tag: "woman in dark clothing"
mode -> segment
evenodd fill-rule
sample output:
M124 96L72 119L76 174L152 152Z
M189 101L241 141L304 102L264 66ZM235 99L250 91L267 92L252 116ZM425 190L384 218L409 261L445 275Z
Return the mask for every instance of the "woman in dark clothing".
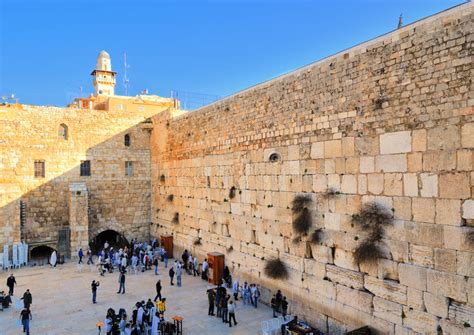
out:
M163 299L162 298L161 291L162 287L161 284L161 280L158 280L156 284L156 291L157 293L154 299L155 303L159 297L159 300Z

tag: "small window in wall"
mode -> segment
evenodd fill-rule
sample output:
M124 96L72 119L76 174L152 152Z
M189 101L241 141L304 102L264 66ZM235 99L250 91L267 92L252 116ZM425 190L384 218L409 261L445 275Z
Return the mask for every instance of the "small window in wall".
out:
M91 167L90 160L84 160L86 161L81 161L80 166L80 176L90 176L91 174Z
M125 175L131 177L129 176L133 176L133 162L131 161L126 161L125 164Z
M24 201L20 200L20 224L22 228L25 227L27 218L26 210L27 210L26 204Z
M276 162L281 161L281 157L279 153L275 152L271 153L268 159L271 162Z
M44 178L45 176L45 161L43 160L35 160L34 163L34 174L35 178Z
M58 131L58 136L63 139L66 140L68 139L68 126L65 124L60 124Z
M124 145L128 147L131 145L131 138L129 134L126 134L124 137Z

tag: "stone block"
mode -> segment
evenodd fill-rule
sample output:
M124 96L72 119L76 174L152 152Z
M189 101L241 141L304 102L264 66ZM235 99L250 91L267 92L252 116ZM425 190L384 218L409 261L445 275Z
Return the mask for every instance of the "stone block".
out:
M463 125L461 129L462 147L467 148L473 148L474 146L474 123L468 123L464 125Z
M410 131L400 131L398 132L388 133L380 135L380 154L386 154L406 153L412 151L412 140Z
M455 170L456 166L456 151L431 151L423 154L423 170L428 172L441 171L450 171Z
M352 174L356 174L359 173L360 160L359 157L347 157L346 160L345 165L346 173Z
M423 197L436 197L438 194L438 177L436 174L426 173L421 173L420 176L420 195Z
M342 153L344 157L347 157L354 156L355 152L355 141L354 137L346 137L342 139Z
M324 142L315 142L317 143L312 143L311 148L310 157L313 159L317 159L324 158Z
M341 303L350 306L367 313L372 314L372 305L373 295L369 293L354 289L338 284L336 287L336 300Z
M428 313L435 315L442 318L446 318L448 315L448 299L445 297L439 296L428 292L424 292L424 304Z
M418 130L414 130L412 134L412 147L413 151L426 151L427 141L426 134L427 134L425 129L420 129Z
M382 155L376 156L375 161L375 171L378 172L407 172L407 158L406 154L394 154L392 155Z
M372 156L362 156L364 157L360 157L360 172L363 173L371 173L375 172L375 158Z
M348 174L342 176L341 185L341 191L342 193L351 194L356 194L357 192L357 176Z
M341 140L332 140L330 141L325 141L324 144L324 157L327 158L341 157L342 155L342 147Z
M457 161L456 165L458 171L469 171L473 170L473 151L471 150L458 150L457 153Z
M404 194L405 196L416 197L418 196L418 178L416 174L414 173L405 173L407 174L403 174L403 182Z
M379 154L379 141L378 136L373 137L365 136L363 137L357 137L355 141L355 144L356 150L360 156L364 156L369 155L374 156Z
M461 217L461 200L440 199L436 199L436 216L435 221L437 224L452 225L458 226L462 224Z
M365 175L360 174L359 176L358 174L358 193L361 194L366 194L367 192L367 176Z
M408 287L407 290L407 303L406 305L414 309L424 311L425 309L423 297L423 291Z
M439 271L456 273L456 250L445 249L441 249L435 248L434 251L434 268Z
M474 277L474 253L472 252L457 251L456 254L456 262L452 262L456 265L457 269L456 270L457 274L465 276Z
M439 194L441 198L458 199L465 199L470 198L471 194L470 189L469 177L468 173L459 172L461 173L451 173L441 174L439 177Z
M470 199L466 200L465 200L462 205L462 218L471 220L474 219L474 200Z
M402 304L406 304L407 298L406 291L407 293L407 287L398 283L394 281L388 280L383 280L366 275L364 277L364 288L371 292L377 296L387 300L393 301Z
M399 280L398 263L388 259L383 259L383 258L378 260L377 268L377 275L379 279L388 279L397 281Z
M438 318L428 313L406 307L403 307L403 310L405 317L403 320L403 326L409 328L417 332L425 334L437 334Z
M373 296L373 307L374 305L373 315L378 318L389 321L396 324L402 324L402 305L376 296Z
M318 193L326 191L328 187L327 186L327 178L326 174L316 174L314 175L313 176L313 191Z
M346 251L340 248L336 248L334 260L334 264L339 267L355 271L359 271L359 267L355 261L354 260L353 253L351 252Z
M305 258L304 261L304 272L317 278L321 279L325 277L326 273L326 264L315 260L313 259Z
M446 296L460 302L467 302L468 283L463 276L456 275L429 269L427 269L427 291L433 294Z
M411 202L411 198L407 197L394 197L393 200L394 215L396 219L405 220L411 220L412 218Z
M474 323L474 306L470 306L469 304L462 304L455 301L451 301L448 308L448 319L455 321L459 324L461 324L464 326L465 323L468 323L471 328Z
M390 196L402 196L403 194L403 185L402 178L403 174L399 173L390 174L390 173L384 175L384 194Z
M427 146L428 150L450 150L457 149L461 145L460 138L460 133L458 127L454 125L448 125L446 126L441 126L429 129L427 132Z
M434 223L435 215L435 200L427 198L412 198L412 206L413 220L419 222L423 222Z
M368 175L367 176L368 192L375 195L379 195L383 193L384 183L384 175L382 174L370 174Z
M362 289L364 286L364 276L362 273L342 268L332 265L327 264L326 267L326 276L332 281L343 285L349 287L356 289Z
M417 289L422 291L426 291L426 279L427 277L426 272L426 268L414 265L408 264L399 264L398 269L399 274L400 284Z
M418 172L422 171L423 168L422 163L422 159L423 157L421 152L414 152L416 153L407 154L407 168L408 172Z
M416 265L427 267L433 267L434 265L434 253L433 248L424 246L414 245L416 244L411 244L410 247L409 253L409 257L410 261Z

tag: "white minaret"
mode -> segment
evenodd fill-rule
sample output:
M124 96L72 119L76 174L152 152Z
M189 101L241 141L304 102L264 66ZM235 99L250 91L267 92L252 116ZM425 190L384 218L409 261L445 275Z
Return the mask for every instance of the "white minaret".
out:
M116 72L112 71L110 55L105 51L101 51L98 56L97 60L96 69L92 71L91 75L94 76L93 83L95 90L95 95L104 95L113 96L116 80Z

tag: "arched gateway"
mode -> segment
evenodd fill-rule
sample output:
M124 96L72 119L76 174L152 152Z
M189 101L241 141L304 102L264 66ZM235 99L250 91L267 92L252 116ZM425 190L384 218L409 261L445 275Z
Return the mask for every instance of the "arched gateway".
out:
M111 229L108 229L103 231L98 234L91 240L89 244L91 249L93 253L97 253L103 247L106 241L112 247L119 249L129 245L128 241L123 235L116 231Z

